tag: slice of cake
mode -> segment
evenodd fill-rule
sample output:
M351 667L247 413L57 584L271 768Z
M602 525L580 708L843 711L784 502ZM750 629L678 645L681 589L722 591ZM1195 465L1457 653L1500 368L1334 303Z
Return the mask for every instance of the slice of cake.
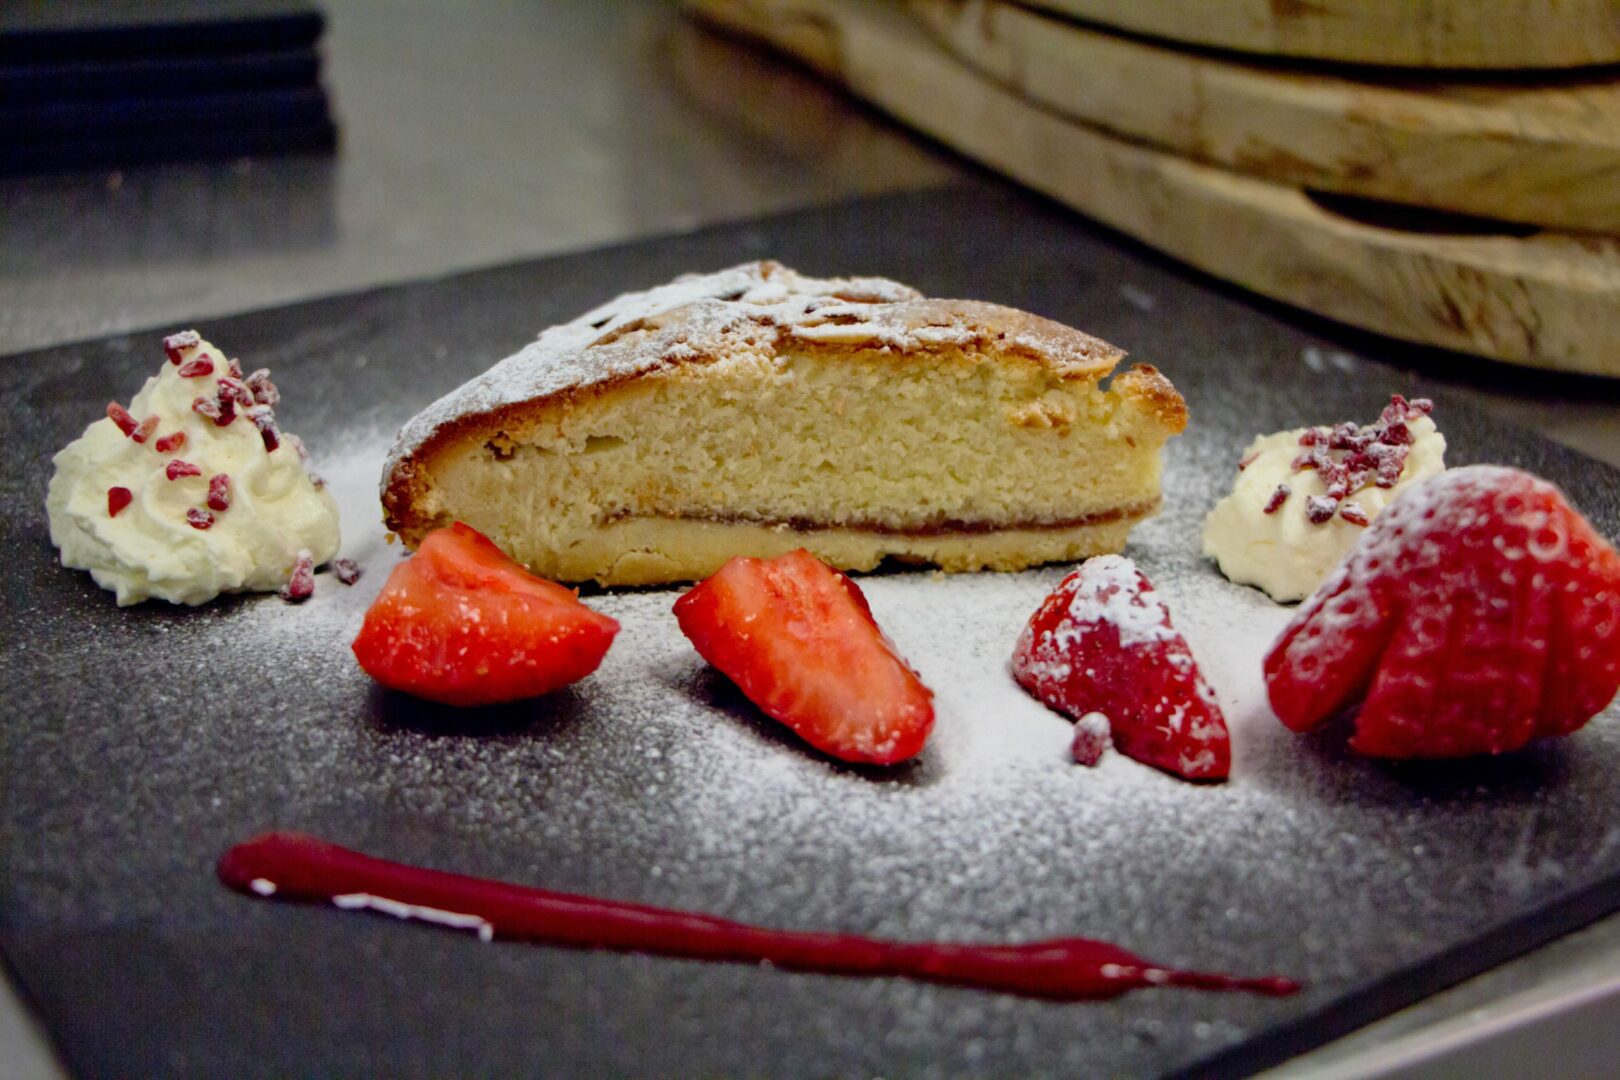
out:
M956 571L1007 570L1121 550L1131 527L1159 506L1161 446L1186 425L1185 403L1166 378L1143 364L1103 381L1123 354L1117 348L1068 327L1006 307L971 301L926 299L909 287L876 278L815 279L767 261L679 279L646 292L628 294L560 327L435 403L405 426L385 466L381 493L388 525L413 547L431 529L463 520L543 578L611 584L651 584L705 578L735 554L769 558L802 546L839 568L869 570L886 558Z

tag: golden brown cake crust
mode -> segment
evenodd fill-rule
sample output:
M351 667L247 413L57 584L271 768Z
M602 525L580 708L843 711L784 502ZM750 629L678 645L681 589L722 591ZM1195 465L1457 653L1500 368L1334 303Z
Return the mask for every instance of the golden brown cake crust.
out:
M520 442L557 411L655 375L679 375L682 369L767 362L787 351L835 360L841 356L879 357L900 367L919 362L938 367L981 365L987 358L1036 364L1058 383L1096 383L1109 374L1124 354L1104 341L1039 316L986 302L925 298L907 286L879 278L819 279L806 277L773 262L759 262L705 275L690 275L646 292L626 294L567 324L549 329L533 344L436 402L406 426L387 459L381 492L387 526L413 545L425 531L441 523L418 511L430 486L434 459L457 448L503 439ZM1164 437L1184 429L1185 404L1170 383L1152 367L1139 366L1116 377L1111 386L1161 425ZM1049 419L1037 413L1016 423L1043 426Z
M1152 365L1138 364L1114 378L1110 388L1126 397L1134 400L1158 419L1162 426L1170 432L1179 434L1186 429L1188 414L1186 402L1167 377Z

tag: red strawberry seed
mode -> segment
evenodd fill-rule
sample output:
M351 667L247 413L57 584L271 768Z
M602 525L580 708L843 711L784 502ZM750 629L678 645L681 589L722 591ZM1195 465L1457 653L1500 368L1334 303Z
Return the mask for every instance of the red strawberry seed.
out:
M182 431L178 431L158 438L154 444L154 448L161 453L172 453L183 447L186 441L186 434Z
M201 467L177 458L169 462L166 468L166 477L171 481L184 477L197 476L202 474Z
M212 360L206 357L201 357L183 363L178 370L178 376L186 378L195 378L209 375L214 372L215 366Z
M194 528L204 532L216 522L213 514L207 510L200 508L194 507L188 509L186 513L186 521Z
M107 496L109 517L115 517L133 501L133 494L129 488L120 486L113 486L108 489Z

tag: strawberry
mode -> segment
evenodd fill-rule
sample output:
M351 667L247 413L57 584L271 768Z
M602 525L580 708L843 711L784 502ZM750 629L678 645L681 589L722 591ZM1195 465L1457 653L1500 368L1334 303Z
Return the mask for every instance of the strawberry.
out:
M1108 719L1114 744L1128 757L1190 780L1224 780L1230 770L1230 743L1224 717L1184 638L1173 627L1169 613L1147 580L1129 559L1109 554L1086 561L1045 598L1020 636L1012 660L1013 677L1030 693L1051 708L1077 719L1099 712ZM1089 764L1100 751L1094 738L1076 740L1076 759Z
M458 523L428 534L412 557L396 567L368 612L352 648L362 668L384 686L450 705L471 706L513 701L544 694L583 678L598 667L620 627L615 620L585 607L572 590L532 576L478 531Z
M1442 473L1400 495L1374 522L1327 582L1303 605L1266 656L1264 669L1272 708L1287 727L1304 732L1361 701L1351 747L1362 754L1388 758L1447 758L1513 750L1538 737L1572 733L1606 705L1620 687L1620 557L1551 485L1517 469L1473 465Z
M801 548L771 560L736 557L676 601L674 609L681 628L701 656L735 682L747 698L816 748L843 761L888 765L908 760L920 752L933 724L932 694L880 630L858 585Z

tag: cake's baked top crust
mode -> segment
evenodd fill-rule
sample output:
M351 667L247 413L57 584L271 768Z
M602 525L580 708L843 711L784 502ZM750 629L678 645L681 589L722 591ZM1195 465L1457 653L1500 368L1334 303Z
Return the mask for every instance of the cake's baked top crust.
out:
M480 418L590 387L612 383L683 363L772 350L785 338L831 349L888 348L899 354L978 348L1035 359L1066 379L1100 379L1125 355L1110 344L1050 320L985 302L928 299L908 286L880 278L811 278L769 260L706 274L686 275L653 289L625 294L566 324L547 329L538 340L432 404L402 429L383 472L383 491L398 479L399 467L426 444L468 428Z

